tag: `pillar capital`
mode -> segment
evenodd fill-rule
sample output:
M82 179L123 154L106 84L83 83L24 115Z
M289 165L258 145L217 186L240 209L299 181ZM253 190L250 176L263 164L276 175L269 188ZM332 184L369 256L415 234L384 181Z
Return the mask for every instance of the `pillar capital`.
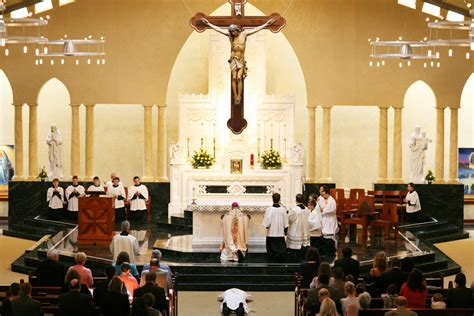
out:
M434 108L438 111L444 111L446 108L446 106L443 106L439 105Z
M322 105L321 107L326 110L330 109L334 106L332 105Z
M80 104L70 104L70 107L73 108L78 108L82 105Z
M317 105L307 105L306 107L309 109L316 109L317 107Z
M378 105L377 107L381 110L387 110L392 106L388 105Z
M165 108L168 106L165 104L157 104L157 107L160 109Z
M36 103L27 103L28 107L38 107L38 104Z
M152 104L142 104L142 106L146 109L150 109L154 107L154 105Z
M85 104L83 105L87 108L94 108L95 106L95 104Z
M24 106L24 103L12 103L11 105L14 107L20 107L20 108Z

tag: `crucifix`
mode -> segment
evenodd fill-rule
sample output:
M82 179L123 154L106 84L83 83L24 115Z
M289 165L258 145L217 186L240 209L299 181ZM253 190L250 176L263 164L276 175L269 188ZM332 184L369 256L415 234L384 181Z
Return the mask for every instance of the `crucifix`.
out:
M228 37L231 44L231 55L228 61L231 69L231 117L227 122L228 128L235 134L240 134L247 126L247 122L244 117L244 80L247 74L247 67L245 57L245 53L247 36L254 34L263 29L268 29L275 33L279 32L286 24L286 20L277 13L273 13L269 16L244 16L246 0L228 0L232 7L231 16L207 16L201 12L195 14L190 21L191 26L198 32L203 32L209 28L214 30Z

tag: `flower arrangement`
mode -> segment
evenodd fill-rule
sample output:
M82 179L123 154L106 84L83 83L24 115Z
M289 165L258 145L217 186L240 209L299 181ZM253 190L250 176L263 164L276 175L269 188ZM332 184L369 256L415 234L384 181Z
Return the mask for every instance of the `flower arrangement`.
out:
M282 166L282 160L279 152L272 149L270 149L265 151L262 155L260 159L262 168L267 169L271 168L272 169L280 169Z
M46 178L48 178L48 176L45 166L43 166L39 171L38 177L41 181L45 181Z
M206 149L201 147L198 151L194 151L194 153L191 159L191 163L194 169L195 168L204 167L208 168L214 164L215 160L207 151Z
M432 171L430 170L428 170L426 177L425 175L425 179L430 185L434 180L435 182L435 178Z

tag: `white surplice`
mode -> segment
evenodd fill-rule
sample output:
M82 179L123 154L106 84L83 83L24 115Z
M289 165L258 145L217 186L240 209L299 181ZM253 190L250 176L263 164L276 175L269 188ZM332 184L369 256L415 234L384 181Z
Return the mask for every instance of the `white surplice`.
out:
M310 233L310 236L315 237L321 237L322 235L321 228L322 230L322 216L320 211L316 208L309 212L308 220Z
M221 247L221 261L238 261L237 251L240 250L245 255L247 251L248 241L249 217L237 208L230 210L224 215L222 219L223 239L223 243Z
M149 195L148 190L146 186L142 184L138 185L134 185L128 188L128 199L130 202L130 211L142 211L147 209L146 205L146 201L148 200ZM135 198L134 197L137 192L144 198L142 198L138 196Z
M338 227L337 224L336 207L336 203L333 197L329 195L328 199L322 198L318 199L316 209L317 211L321 212L322 220L322 232L323 236L326 235L336 235Z
M64 189L61 187L56 188L58 193L59 193L60 197L56 196L58 195L53 195L54 191L54 187L52 187L48 189L47 194L47 198L48 206L52 209L62 209L64 205L63 206L64 196Z
M70 195L75 191L81 196L85 193L85 189L82 185L72 186L74 185L69 185L66 189L65 193L65 197L68 203L68 208L67 206L68 211L73 211L77 212L78 210L78 196L75 195L73 196Z
M140 250L138 241L133 235L122 232L122 233L118 234L114 236L110 245L110 250L113 255L113 261L115 262L119 253L124 252L128 253L130 259L130 263L135 263L135 256L138 255Z
M115 198L115 204L114 209L122 208L125 206L124 202L127 197L125 191L124 187L119 184L116 187L112 185L113 186L108 187L107 194L107 196L110 196ZM118 198L121 197L121 199Z
M281 206L275 207L277 206L271 206L266 209L263 220L263 225L267 230L267 237L284 237L285 233L284 231L289 225L287 212L285 207Z
M408 201L406 205L406 213L413 213L417 212L421 210L421 206L420 202L419 197L416 191L408 192L406 198Z
M304 206L303 204L299 204L290 210L288 216L289 225L287 237L287 247L291 249L300 249L303 247L309 246L310 243L309 226L308 218L309 214L309 209Z
M92 185L88 187L87 192L105 192L105 190L103 186L102 185L94 186L96 185Z
M227 307L232 310L236 310L242 302L245 313L248 314L249 310L248 306L247 301L252 301L253 297L245 292L239 289L235 288L232 288L227 290L222 294L218 296L218 300L222 302L221 307L221 311L222 313L224 303L226 303Z

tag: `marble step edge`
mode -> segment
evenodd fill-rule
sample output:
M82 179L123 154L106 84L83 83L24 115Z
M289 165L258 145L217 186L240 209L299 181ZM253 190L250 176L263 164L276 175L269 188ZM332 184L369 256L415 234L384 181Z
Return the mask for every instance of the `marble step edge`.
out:
M442 236L425 239L425 241L427 241L433 244L439 243L452 241L464 239L468 239L470 236L471 235L467 232L468 231L462 230L460 232Z
M8 230L3 230L3 235L11 237L30 240L34 241L38 241L42 239L43 237L48 236L48 237L51 235L47 234L36 234L28 233L11 229L6 229Z
M239 289L246 291L263 292L282 292L293 291L295 287L294 282L291 284L284 284L280 285L266 284L238 284ZM178 291L223 291L228 289L234 287L234 283L224 284L212 284L202 283L196 284L178 283Z
M14 225L13 223L13 228L19 230L31 231L33 232L37 231L41 233L45 233L45 232L52 235L56 234L59 231L53 228L36 227L24 224L25 223L15 223Z
M423 231L415 233L416 236L420 239L428 239L430 238L426 236L429 236L435 235L437 236L450 235L453 233L459 232L463 230L454 225L452 225L452 226L441 229L436 230L432 231Z

